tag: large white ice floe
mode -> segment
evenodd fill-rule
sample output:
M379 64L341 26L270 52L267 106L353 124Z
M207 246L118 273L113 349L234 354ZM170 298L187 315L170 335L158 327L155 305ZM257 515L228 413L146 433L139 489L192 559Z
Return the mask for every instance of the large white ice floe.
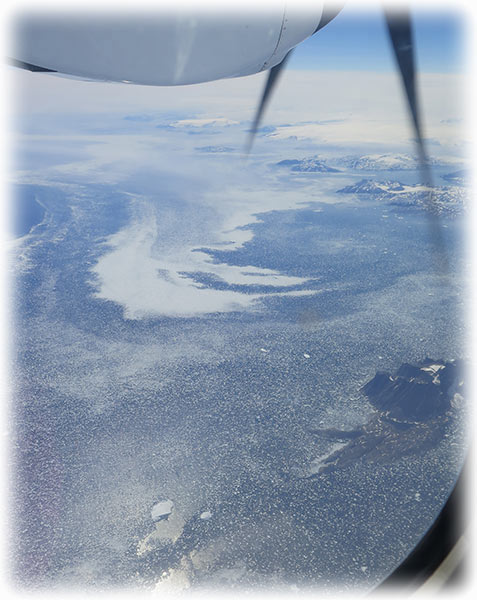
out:
M138 543L137 550L137 555L142 556L166 544L174 543L181 535L185 524L185 520L175 508L174 504L171 500L163 499L155 503L151 510L151 517L154 523L154 530L148 534Z
M174 505L171 500L161 500L155 504L152 508L151 513L151 517L154 522L159 521L168 517L172 512Z

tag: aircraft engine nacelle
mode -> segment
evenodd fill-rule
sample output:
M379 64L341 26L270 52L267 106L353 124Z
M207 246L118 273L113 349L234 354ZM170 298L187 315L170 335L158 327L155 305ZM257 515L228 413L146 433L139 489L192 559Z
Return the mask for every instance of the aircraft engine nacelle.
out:
M243 76L266 70L280 63L289 50L314 33L319 25L323 12L323 2L318 1L311 7L291 7L277 1L277 7L260 12L223 10L187 12L183 9L168 12L119 14L96 13L26 14L17 18L15 36L17 43L14 59L38 70L49 70L82 78L152 85L177 85L198 83L223 78Z

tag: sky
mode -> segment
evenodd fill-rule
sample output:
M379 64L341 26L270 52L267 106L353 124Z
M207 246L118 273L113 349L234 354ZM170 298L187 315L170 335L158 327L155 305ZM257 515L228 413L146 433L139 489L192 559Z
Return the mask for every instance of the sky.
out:
M394 63L385 27L383 12L380 6L370 6L364 10L357 10L354 5L344 7L341 13L322 30L301 44L296 50L289 63L289 68L297 69L344 70L368 70L383 72L394 70ZM418 66L421 72L444 73L463 72L466 62L466 45L465 40L468 33L465 24L465 14L458 6L455 10L439 8L435 11L413 10L412 14Z

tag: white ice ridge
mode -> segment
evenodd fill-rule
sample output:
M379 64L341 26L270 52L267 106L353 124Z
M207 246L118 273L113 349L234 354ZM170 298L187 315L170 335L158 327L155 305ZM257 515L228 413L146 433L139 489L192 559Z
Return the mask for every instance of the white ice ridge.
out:
M264 293L248 293L240 291L220 290L198 282L194 277L203 276L230 284L247 286L254 285L271 288L296 286L307 282L306 278L283 275L274 270L252 266L235 266L224 263L215 263L209 254L171 239L170 250L164 250L167 244L162 243L161 256L156 256L154 250L159 235L155 212L144 203L140 208L139 213L129 226L108 238L107 243L108 250L91 270L97 277L93 283L96 287L95 297L113 301L123 306L125 318L137 319L149 316L193 316L217 312L226 312L251 308L263 297L271 295L309 295L314 291L296 291Z

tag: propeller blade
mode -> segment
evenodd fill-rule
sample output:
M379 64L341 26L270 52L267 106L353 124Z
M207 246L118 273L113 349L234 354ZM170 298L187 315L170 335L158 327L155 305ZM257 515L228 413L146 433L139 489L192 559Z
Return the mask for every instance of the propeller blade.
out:
M246 146L245 152L246 156L250 153L256 133L259 127L263 114L272 92L285 65L293 49L292 48L285 56L282 62L270 69L268 78L251 128ZM321 17L318 25L314 32L316 33L336 17L343 7L345 2L341 0L337 2L325 3Z
M388 30L396 60L399 67L400 73L405 90L408 102L408 106L411 113L414 127L420 146L423 147L422 140L415 78L415 63L411 19L408 11L401 9L399 13L386 11L386 19Z
M434 197L432 176L423 138L416 83L416 74L413 37L411 23L411 18L408 10L400 8L398 12L385 8L385 15L389 36L399 70L407 101L408 107L413 125L417 150L422 183L430 189L426 199L426 208L429 215L431 238L435 247L439 250L438 263L440 270L447 271L448 263L442 231L439 223L438 210Z
M291 49L279 64L271 68L262 95L252 126L250 130L245 152L248 155L252 147L255 136L258 129L265 109L270 99L273 90L292 51Z

